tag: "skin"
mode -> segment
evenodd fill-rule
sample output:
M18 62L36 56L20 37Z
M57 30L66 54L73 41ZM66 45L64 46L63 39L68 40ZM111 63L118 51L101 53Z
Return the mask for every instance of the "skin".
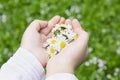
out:
M73 20L68 19L66 21L65 18L59 16L55 16L49 21L36 20L31 23L27 28L24 33L22 38L20 47L24 48L31 52L38 60L42 65L45 69L46 66L47 73L47 77L57 73L69 73L73 74L75 70L83 61L86 58L87 54L87 48L89 37L88 33L82 29L78 20L75 19ZM71 43L66 47L57 55L56 55L53 57L48 61L48 56L47 51L43 48L43 44L48 38L52 36L51 31L52 30L54 25L57 24L68 24L72 25L74 32L76 32L78 35L80 37Z
M50 32L55 24L57 24L60 20L61 19L60 16L56 16L52 18L49 22L40 20L34 20L27 28L24 33L22 38L20 47L24 48L31 52L38 60L42 65L44 67L46 66L48 59L47 51L42 47L43 45L43 41L44 43L49 36L50 34Z
M84 31L81 27L79 22L77 22L79 21L75 19L71 21L71 20L68 19L62 22L66 24L71 24L73 26L73 30L78 34L79 38L73 42L71 43L66 47L57 55L56 55L50 59L47 65L47 77L57 73L69 73L74 74L75 69L81 64L86 57L87 55L87 46L89 38L89 37L88 33Z

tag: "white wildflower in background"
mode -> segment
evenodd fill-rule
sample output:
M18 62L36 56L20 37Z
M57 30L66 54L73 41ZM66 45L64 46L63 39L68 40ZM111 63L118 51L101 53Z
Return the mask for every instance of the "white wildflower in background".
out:
M100 76L101 72L106 72L104 71L108 69L107 68L106 63L107 65L106 61L99 58L95 56L93 57L87 61L86 61L84 65L87 67L89 67L90 65L90 67L95 65L96 67L97 65L96 76L94 77L98 78L102 77ZM110 79L109 75L108 76Z
M99 68L103 68L106 63L106 62L100 59L98 59L98 66Z
M8 48L4 48L2 55L3 53L4 55L8 53L9 51L9 49Z
M88 60L86 63L85 61L85 66L90 66L90 62Z
M104 33L106 33L106 29L104 27L101 32Z
M9 57L12 57L13 55L10 51L8 54Z
M94 56L93 58L86 62L85 62L86 67L87 66L89 65L87 65L86 64L88 64L88 61L90 66L90 64L95 64L96 65L97 63L98 68L104 70L102 69L106 69L106 61L103 60Z
M118 76L118 75L120 72L120 68L115 68L114 72L114 76Z
M6 21L6 15L4 13L1 17L3 23L7 22Z
M79 13L77 16L78 19L81 19L82 17Z
M100 76L99 74L98 74L96 74L96 78L98 78L99 80Z
M111 79L112 75L111 77L111 74L107 74L106 77L107 79Z
M117 34L116 37L118 39L120 39L120 34Z
M4 8L3 7L2 3L1 5L0 3L0 9Z
M120 42L117 42L117 45L120 46Z
M98 69L97 71L100 72L104 70L107 70L106 61L96 57L93 57L93 58L85 62L85 66L89 66L93 64L96 65L97 65Z
M71 9L66 9L65 12L66 15L69 16L70 19L74 19L74 16L71 15L76 14L77 18L81 19L79 18L81 18L80 10L81 11L80 7L77 5L73 5L69 8Z
M107 66L104 66L103 69L106 70L107 70Z
M74 40L78 38L78 35L72 30L72 26L68 24L69 25L61 24L56 24L52 31L53 36L46 41L43 46L47 49L49 56L51 57L56 54L57 54L63 49L70 43Z
M97 64L97 57L93 57L92 60L93 64Z
M88 47L88 53L91 53L93 50L94 49L90 47L89 49Z
M93 66L93 64L97 66L98 67L96 71L96 78L102 77L98 74L101 74L101 72L104 72L109 69L108 68L107 65L106 67L107 63L106 61L99 58L95 56L93 57L89 60L84 63L84 64L86 67ZM120 68L118 66L116 69L115 67L113 74L109 74L109 72L106 76L107 79L111 79L113 77L111 76L118 77L120 73Z
M32 21L32 17L28 17L26 20L28 24L29 23Z
M114 72L114 76L118 76L118 73Z
M71 12L67 9L66 11L65 9L65 14L68 16L72 15L71 14Z
M18 3L20 1L18 0L14 0L15 3Z
M49 7L48 3L41 3L40 6L41 7L40 12L39 10L40 15L45 15L50 12L51 8Z
M119 68L115 68L115 72L120 72L120 69Z
M70 12L80 13L80 9L79 6L77 6L73 5L72 7L71 5Z
M120 47L119 47L116 52L117 52L118 55L120 55Z
M45 12L44 10L40 10L40 14L42 15L46 13Z

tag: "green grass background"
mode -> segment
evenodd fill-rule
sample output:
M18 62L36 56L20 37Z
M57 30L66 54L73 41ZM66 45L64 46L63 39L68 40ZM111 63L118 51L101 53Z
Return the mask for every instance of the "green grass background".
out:
M77 69L75 74L79 79L80 80L120 80L120 72L117 77L113 75L114 71L116 67L120 68L120 54L116 54L118 50L120 53L120 0L0 0L0 66L8 60L10 56L12 56L19 46L23 32L29 24L29 23L35 19L50 20L53 16L58 15L62 16L66 18L72 18L72 19L76 18L78 19L85 30L89 32L90 36L89 46L88 46L90 50L89 55L87 59L88 60L95 56L106 61L107 63L107 70L102 71L98 74L99 78L96 77L97 72L96 72L98 68L97 69L96 65L91 65L88 67L85 66L84 63ZM111 74L113 76L109 79L107 79L106 76L107 74Z

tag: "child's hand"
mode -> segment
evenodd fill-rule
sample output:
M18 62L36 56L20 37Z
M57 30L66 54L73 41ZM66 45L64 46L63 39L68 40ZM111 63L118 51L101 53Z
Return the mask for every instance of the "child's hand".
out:
M73 30L78 34L79 38L71 43L66 47L57 55L53 56L49 61L47 65L47 76L49 76L56 73L74 73L75 68L80 65L85 58L86 58L87 54L87 48L89 37L88 33L83 30L80 25L78 21L79 20L74 19L76 20L70 21L72 20L67 20L66 19L65 24L71 24L73 26Z
M43 67L45 67L48 59L46 58L48 58L47 55L48 57L46 50L42 47L43 43L48 37L53 26L59 22L60 21L60 17L58 16L53 17L49 22L46 21L36 20L31 23L26 30L23 35L21 43L21 47L26 49L30 51L31 51L31 54L32 52L34 56L39 60Z

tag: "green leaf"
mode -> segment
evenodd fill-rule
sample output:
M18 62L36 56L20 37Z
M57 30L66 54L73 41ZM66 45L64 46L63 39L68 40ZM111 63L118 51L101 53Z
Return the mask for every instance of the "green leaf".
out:
M68 39L67 35L63 34L61 34L65 37L67 38L65 39Z
M54 33L55 36L59 34L60 34L60 30L57 29Z
M66 28L62 26L61 25L61 30L65 30Z

